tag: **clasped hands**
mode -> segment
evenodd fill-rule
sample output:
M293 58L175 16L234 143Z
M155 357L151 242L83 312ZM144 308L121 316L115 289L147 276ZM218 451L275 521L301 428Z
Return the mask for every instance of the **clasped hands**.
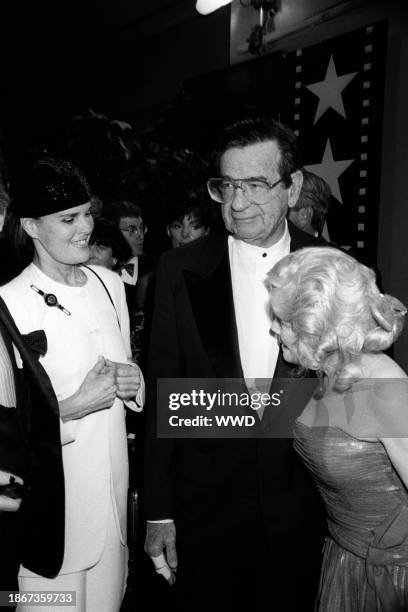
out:
M113 362L105 358L105 365L102 371L103 374L113 375L114 384L116 387L116 396L125 401L135 397L140 387L141 382L140 369L135 363L127 363Z
M139 367L132 363L118 363L100 356L95 364L87 374L79 389L70 397L60 402L60 413L63 421L79 419L89 414L111 407L116 397L125 401L135 398L141 384L141 376Z

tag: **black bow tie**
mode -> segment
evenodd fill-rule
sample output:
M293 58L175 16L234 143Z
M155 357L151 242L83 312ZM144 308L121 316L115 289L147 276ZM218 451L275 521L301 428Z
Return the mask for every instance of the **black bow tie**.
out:
M22 335L23 339L28 346L38 359L40 355L45 355L47 351L47 339L44 330L35 330L27 334Z
M132 278L134 274L135 264L133 263L124 264L122 269L126 270L128 274L129 274Z

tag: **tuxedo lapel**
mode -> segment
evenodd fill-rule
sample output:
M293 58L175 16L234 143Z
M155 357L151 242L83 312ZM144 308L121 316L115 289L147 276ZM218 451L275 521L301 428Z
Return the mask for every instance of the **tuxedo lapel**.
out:
M203 344L214 371L214 376L222 378L243 378L243 373L239 353L238 337L235 316L227 240L223 238L212 244L211 251L207 257L202 257L195 271L189 270L184 270L184 276L196 324Z
M0 297L0 331L2 335L5 346L8 352L9 357L13 372L16 398L16 410L22 429L27 437L30 427L30 416L25 396L26 388L22 379L17 365L9 326L7 322L8 317L6 312L2 311L5 306Z
M327 242L320 238L312 236L302 231L289 221L288 222L288 228L291 239L290 250L292 252L305 247L328 246Z
M311 398L316 388L318 382L313 372L307 373L305 377L296 378L293 372L294 366L286 363L280 353L278 359L276 370L270 387L269 394L272 398L276 393L279 397L280 403L276 406L268 406L264 412L261 423L262 435L266 437L274 436L281 437L291 437L294 423L300 415Z
M40 389L44 396L49 399L49 403L55 413L59 415L57 400L53 401L55 396L52 386L48 377L41 366L37 361L30 349L26 346L4 301L0 297L0 320L5 328L10 341L14 344L19 352L25 367L34 382ZM14 352L12 351L11 357L17 384L20 377L15 360ZM16 384L17 398L21 400L21 385Z

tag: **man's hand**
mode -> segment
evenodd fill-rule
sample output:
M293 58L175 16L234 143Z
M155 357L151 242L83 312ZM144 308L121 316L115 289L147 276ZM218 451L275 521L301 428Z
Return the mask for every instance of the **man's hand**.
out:
M115 401L117 390L114 380L115 378L115 369L107 365L105 358L100 356L94 366L87 374L79 389L70 397L59 402L61 418L64 422L82 418L89 414L111 407Z
M176 547L176 530L174 522L154 523L148 521L145 544L145 552L151 557L156 569L156 572L162 574L168 581L170 585L174 584L176 578L175 574L178 565Z
M114 376L114 380L117 390L117 397L123 400L134 399L140 387L141 382L140 369L136 364L112 362L106 358L106 366L113 369L115 373Z
M16 512L20 507L22 500L21 493L22 495L22 488L23 482L21 478L0 470L0 512Z

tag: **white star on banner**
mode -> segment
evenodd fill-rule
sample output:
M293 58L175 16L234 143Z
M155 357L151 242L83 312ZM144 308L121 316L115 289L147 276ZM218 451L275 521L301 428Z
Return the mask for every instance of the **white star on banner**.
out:
M357 72L351 73L341 76L337 75L333 57L331 54L324 81L317 82L306 86L306 88L319 97L319 102L314 120L314 124L318 121L323 114L331 107L346 119L342 96L342 92L354 77L358 74Z
M309 165L305 166L306 170L315 173L325 180L330 185L333 196L341 203L343 203L340 190L338 179L349 166L353 163L354 159L337 161L334 160L330 141L328 138L326 145L322 161L318 164Z

